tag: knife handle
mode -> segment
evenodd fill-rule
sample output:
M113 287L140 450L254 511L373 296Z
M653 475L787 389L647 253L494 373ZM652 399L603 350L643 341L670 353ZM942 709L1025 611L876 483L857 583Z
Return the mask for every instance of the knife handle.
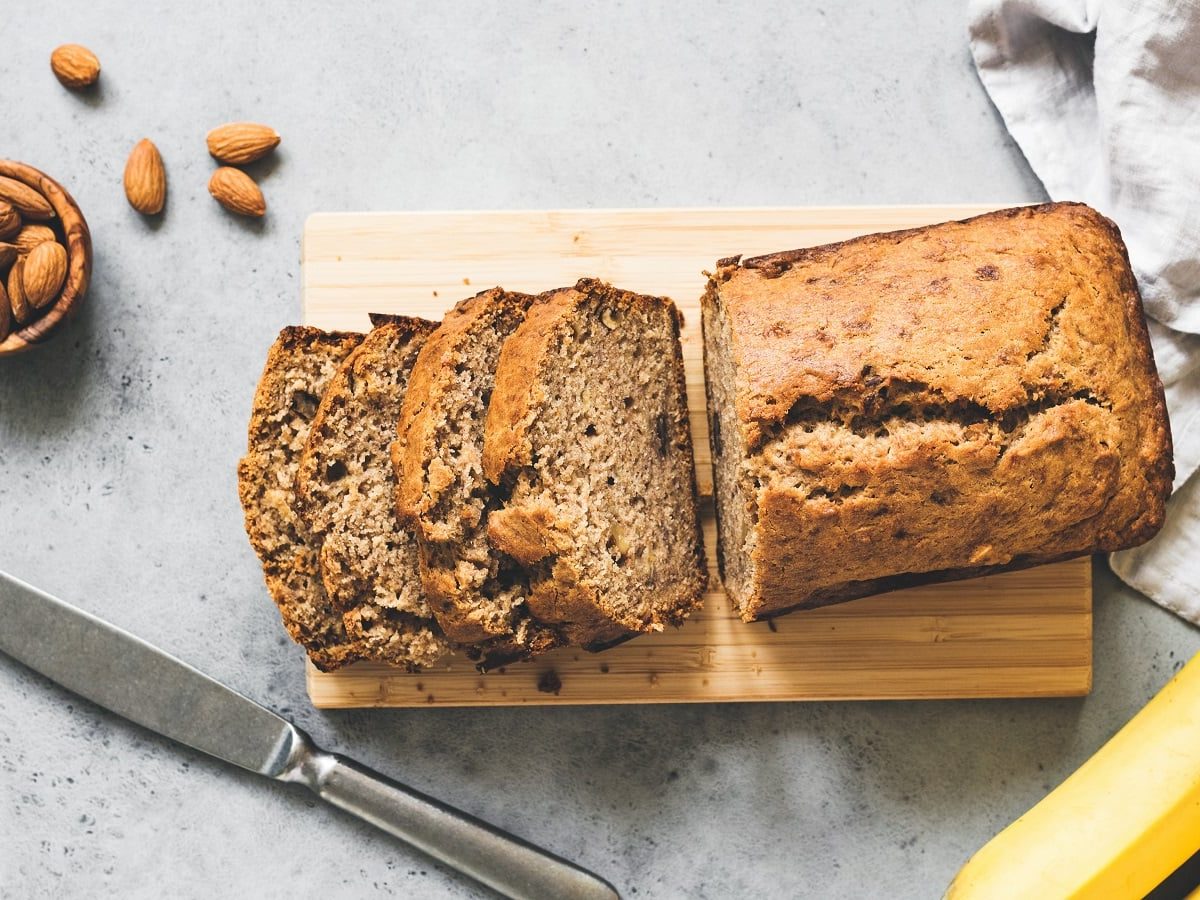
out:
M483 821L392 780L352 760L319 749L297 728L286 769L278 776L279 780L301 783L330 804L356 816L511 898L562 898L566 900L620 900L617 891L600 877Z

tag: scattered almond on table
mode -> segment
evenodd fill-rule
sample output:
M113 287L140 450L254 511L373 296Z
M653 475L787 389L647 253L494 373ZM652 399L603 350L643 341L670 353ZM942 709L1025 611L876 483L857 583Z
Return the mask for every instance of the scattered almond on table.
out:
M274 129L262 124L241 122L226 124L213 129L207 134L207 144L210 154L221 163L228 165L244 165L261 159L274 150L280 143L281 137Z
M250 122L230 122L209 130L206 139L209 152L222 166L213 173L209 183L210 194L229 212L250 217L262 217L266 211L266 202L261 190L251 176L233 167L250 164L270 154L282 142L279 133L268 125ZM130 205L142 215L158 215L165 206L167 182L162 156L153 142L145 138L134 147L127 160L123 177L125 195ZM37 243L55 238L54 234L24 233L21 222L46 220L54 215L48 204L23 185L10 179L0 178L0 197L0 243L14 238L21 254L28 254ZM69 89L81 89L97 83L101 70L100 61L92 51L80 44L62 44L51 53L51 68L58 80Z
M266 206L262 191L249 175L231 166L248 164L263 158L272 152L280 143L281 137L273 128L258 123L232 122L213 129L207 135L208 152L223 166L214 172L209 184L210 194L228 211L245 216L260 217L265 214Z
M58 80L66 87L73 89L82 89L95 84L99 77L101 69L99 59L90 49L77 44L64 44L55 49L51 55L51 68Z
M252 217L262 217L266 211L266 205L264 197L258 186L249 175L239 169L223 166L215 171L210 180L208 188L211 195L228 211L241 215Z
M164 208L167 188L166 173L162 158L155 144L148 139L142 139L133 149L127 161L124 176L124 189L129 203L137 211L145 215L157 215Z

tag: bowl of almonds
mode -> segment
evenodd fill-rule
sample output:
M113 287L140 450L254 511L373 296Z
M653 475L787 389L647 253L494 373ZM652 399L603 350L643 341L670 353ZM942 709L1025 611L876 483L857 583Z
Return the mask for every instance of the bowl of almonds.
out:
M92 245L87 223L74 200L62 186L35 168L19 162L0 160L0 356L27 350L46 340L60 323L72 313L86 293L92 266Z

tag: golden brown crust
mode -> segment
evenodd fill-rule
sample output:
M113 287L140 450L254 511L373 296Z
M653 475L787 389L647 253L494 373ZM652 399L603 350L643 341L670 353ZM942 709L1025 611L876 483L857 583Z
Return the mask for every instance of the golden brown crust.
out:
M709 286L706 305L720 304L731 325L737 421L759 493L746 499L757 518L752 549L754 582L743 611L747 619L924 581L983 573L1140 544L1161 528L1172 476L1170 433L1137 289L1119 233L1112 223L1083 204L1062 203L1000 211L967 220L741 261L723 260Z
M659 631L666 624L679 624L698 604L707 577L698 511L698 494L692 465L689 469L690 495L683 505L692 511L695 585L678 585L679 600L636 620L617 613L599 586L583 578L570 552L581 536L572 534L557 512L543 501L513 503L489 517L488 533L492 543L528 566L539 564L550 567L531 583L528 604L536 618L562 628L570 643L592 648L608 647L638 631ZM626 311L642 306L668 310L676 351L679 344L680 315L671 300L619 290L597 279L584 278L573 287L543 293L531 304L521 327L504 343L486 423L483 459L483 472L492 483L500 486L534 463L535 451L531 433L538 410L547 403L546 376L551 350L581 311L593 306L610 308L624 318ZM663 438L677 443L691 461L691 438L686 419L686 384L681 355L673 368L673 405L684 413Z
M397 509L418 535L422 586L443 632L455 642L478 645L468 650L487 667L531 656L563 643L559 633L531 621L523 601L527 586L517 564L490 548L484 528L493 507L492 493L478 468L483 421L500 343L523 319L532 297L495 288L458 303L427 341L413 368L391 455L398 476Z
M505 343L488 412L482 463L485 477L494 484L499 484L505 470L528 465L533 456L528 433L532 410L545 401L543 385L537 375L544 367L543 362L553 333L573 314L579 295L575 289L561 289L540 294L528 308L522 325Z
M441 324L428 338L413 368L397 428L399 439L392 449L398 477L397 506L402 517L419 528L419 516L437 502L439 486L426 468L435 455L431 448L436 439L437 419L441 396L454 385L452 368L468 353L474 330L482 316L512 315L522 319L531 300L529 296L493 288L461 302L446 314Z
M518 508L504 508L492 512L488 520L488 534L494 546L526 566L531 566L551 555L567 552L571 545L570 536L562 531L555 509L548 502L528 504Z
M303 645L316 666L325 670L337 668L356 658L346 638L340 615L331 605L321 583L316 549L295 509L294 480L297 463L326 384L342 360L358 345L363 335L322 331L308 326L283 328L270 350L254 399L250 418L247 455L238 462L238 486L248 537L262 564L267 585L292 639Z
M509 472L530 465L534 456L529 432L534 413L546 400L542 374L549 348L557 331L573 316L589 285L582 282L574 288L553 289L538 296L529 308L521 327L504 342L485 428L483 470L487 479L498 486ZM598 593L579 584L578 574L557 562L549 578L541 578L526 602L537 619L565 628L568 642L577 645L608 640L629 633L629 629L617 626L600 611ZM553 512L549 518L506 509L490 517L488 535L493 544L524 555L529 563L545 558L549 553L538 553L538 543L550 551L550 534L557 530Z

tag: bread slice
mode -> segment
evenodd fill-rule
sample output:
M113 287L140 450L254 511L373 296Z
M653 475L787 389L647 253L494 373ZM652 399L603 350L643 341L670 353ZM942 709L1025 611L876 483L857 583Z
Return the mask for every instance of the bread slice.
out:
M331 603L323 588L316 548L306 526L296 512L294 486L298 464L322 396L341 363L362 340L361 334L331 333L308 327L284 327L270 350L252 405L247 453L238 465L239 492L249 539L262 564L266 582L291 637L305 648L314 665L328 672L356 659L340 614Z
M574 286L542 295L529 309L523 323L503 345L486 422L482 469L488 479L507 493L504 506L489 516L488 533L494 545L529 568L529 606L536 618L555 625L571 642L596 650L636 633L654 631L682 621L699 604L706 581L686 395L678 312L670 300L623 291L597 280L583 279Z
M416 318L372 316L375 327L341 365L324 394L299 463L296 486L300 510L320 545L319 561L324 587L334 607L343 613L347 633L362 657L414 669L435 663L450 651L450 645L432 618L421 585L414 534L401 525L395 511L395 478L389 454L401 405L419 349L438 323Z
M454 641L476 645L473 655L488 668L544 651L562 642L556 632L531 621L524 600L529 587L521 565L490 547L486 533L488 514L497 507L495 493L482 474L483 426L502 344L523 320L532 297L495 288L458 303L425 343L414 366L400 418L393 459L398 478L397 508L418 536L423 586L443 631Z

